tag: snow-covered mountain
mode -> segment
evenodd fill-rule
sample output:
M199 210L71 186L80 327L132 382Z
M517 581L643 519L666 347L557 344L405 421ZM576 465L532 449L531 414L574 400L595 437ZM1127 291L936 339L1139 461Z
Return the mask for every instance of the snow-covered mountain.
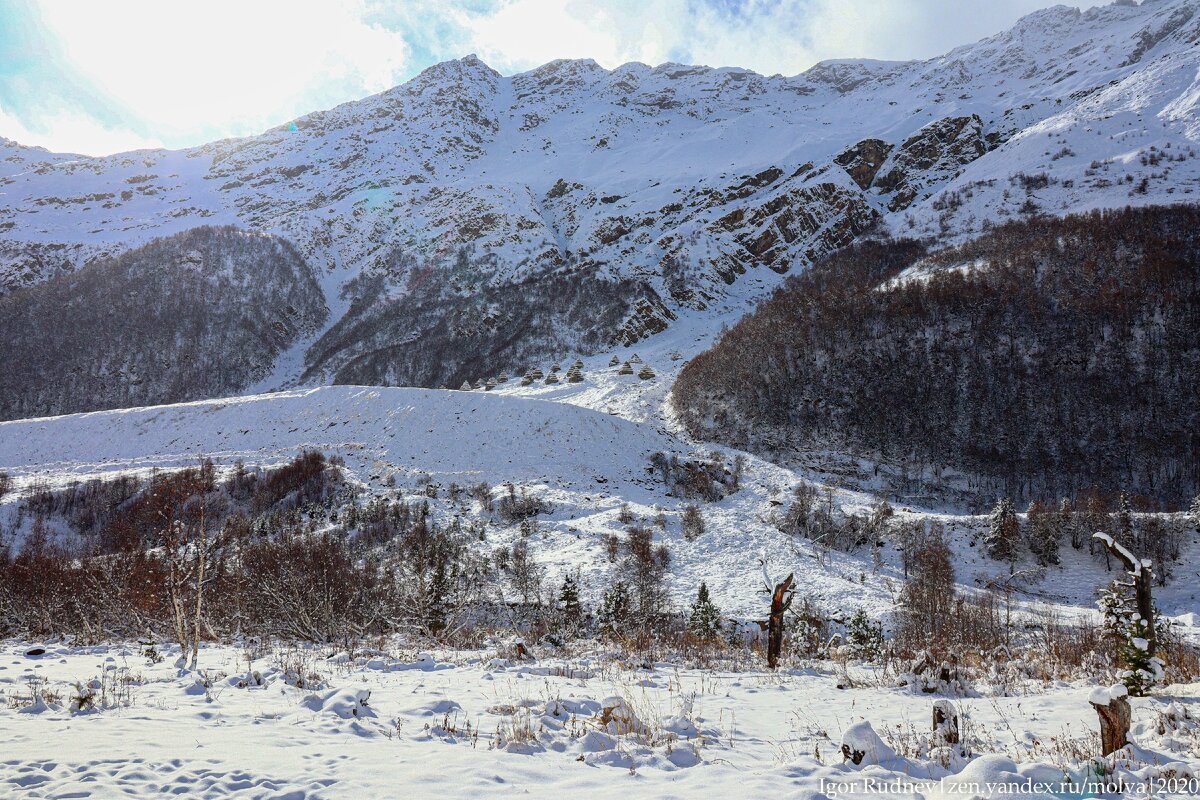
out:
M58 155L0 141L0 286L22 287L156 238L205 224L232 224L285 237L295 244L322 283L330 311L330 336L305 339L275 373L276 385L334 380L436 384L463 377L461 371L429 369L430 361L455 363L480 340L459 341L464 328L481 328L487 343L527 324L513 309L543 302L542 283L552 274L616 281L608 319L587 321L551 337L553 346L595 350L602 339L625 344L670 327L680 315L713 315L745 307L789 273L881 224L899 233L961 237L1018 214L1188 200L1200 186L1200 162L1196 161L1200 4L1195 0L1148 0L1081 11L1060 6L1032 14L1007 31L924 62L831 61L795 77L764 76L740 69L630 63L609 71L588 60L552 62L530 72L504 77L473 56L432 66L403 86L249 137L178 151L138 151L98 159ZM579 300L549 311L548 330L582 315ZM451 330L435 330L437 321L466 305L472 312ZM497 351L497 359L519 359L521 352Z

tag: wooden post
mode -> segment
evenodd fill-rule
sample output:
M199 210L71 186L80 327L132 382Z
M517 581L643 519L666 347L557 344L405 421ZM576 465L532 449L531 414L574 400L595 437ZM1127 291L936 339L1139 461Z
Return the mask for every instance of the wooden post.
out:
M1107 756L1125 746L1128 742L1127 737L1131 722L1131 710L1128 700L1123 697L1111 698L1107 704L1091 703L1099 715L1101 734L1101 756Z
M960 719L958 711L954 703L948 700L938 700L933 703L932 714L932 723L935 745L956 745L960 743L961 736L960 731Z
M791 604L793 597L791 591L794 584L794 574L789 574L783 581L775 586L772 595L771 609L768 621L768 666L771 670L776 668L782 651L784 626L784 616Z

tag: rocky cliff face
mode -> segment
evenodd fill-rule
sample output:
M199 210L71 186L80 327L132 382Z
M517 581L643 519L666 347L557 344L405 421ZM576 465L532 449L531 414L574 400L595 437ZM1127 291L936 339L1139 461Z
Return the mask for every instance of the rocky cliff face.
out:
M353 364L378 364L363 374L400 382L429 382L431 372L407 365L405 338L424 338L449 361L448 376L466 362L436 318L444 310L472 308L463 298L502 295L515 304L515 285L540 298L561 280L590 282L617 300L599 331L589 322L557 327L554 348L597 348L669 328L674 316L744 307L790 273L874 227L908 234L964 237L1007 217L1094 207L1187 200L1197 186L1195 62L1200 30L1197 0L1162 0L1079 11L1057 7L1029 16L1009 31L925 62L826 62L797 77L764 76L740 69L630 64L609 71L590 61L557 61L518 76L502 76L473 56L433 66L408 83L378 95L313 114L255 137L217 142L187 151L142 151L95 159L51 154L4 141L0 156L0 287L29 286L158 237L206 224L234 224L287 238L318 274L337 325L279 381L340 379ZM371 280L390 308L387 324L365 325L358 291ZM497 333L492 353L512 352Z
M889 197L887 209L893 212L905 209L918 200L925 200L940 186L960 174L964 167L984 155L989 149L982 120L976 114L968 117L948 117L932 122L904 141L892 156L881 166L875 178L867 188L874 188L878 193Z

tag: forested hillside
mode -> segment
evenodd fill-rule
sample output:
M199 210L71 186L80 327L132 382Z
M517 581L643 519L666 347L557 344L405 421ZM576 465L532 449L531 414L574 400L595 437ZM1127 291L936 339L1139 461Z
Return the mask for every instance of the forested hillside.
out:
M306 264L285 240L228 227L202 227L151 242L116 259L97 263L47 282L0 296L0 339L4 344L3 368L0 372L0 420L190 400L232 393L267 375L276 356L303 332L313 330L327 315L322 292Z
M840 446L883 460L911 475L923 472L936 477L944 465L971 473L965 485L981 499L1002 493L1024 499L1053 498L1092 488L1135 491L1163 503L1180 503L1195 496L1200 478L1200 211L1191 206L1104 212L1007 224L968 244L928 255L922 245L908 241L871 242L847 249L784 287L684 369L672 391L675 405L691 434L778 455L799 447Z
M465 380L521 370L548 353L593 352L631 343L662 328L673 315L652 288L641 282L621 278L611 279L585 272L539 274L517 283L488 285L465 258L444 278L408 266L359 278L347 287L351 300L349 312L316 342L306 355L309 381L327 374L334 383L457 387Z

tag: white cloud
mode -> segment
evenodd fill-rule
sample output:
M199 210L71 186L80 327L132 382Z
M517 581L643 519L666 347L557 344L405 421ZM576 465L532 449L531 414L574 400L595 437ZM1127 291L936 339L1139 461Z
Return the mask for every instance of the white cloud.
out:
M280 0L212 0L198 5L149 0L112 0L101 3L41 3L42 21L65 46L74 69L167 139L197 131L253 132L296 115L396 84L407 66L408 49L403 34L364 21L365 9L360 2L299 4Z
M668 0L657 5L658 14L645 14L645 5L622 0L601 4L578 0L510 0L493 12L465 17L463 21L470 43L484 61L503 69L527 69L558 58L591 58L610 68L629 61L663 61L671 40L678 37L663 28L678 19L687 10L684 0Z
M609 68L634 60L654 64L674 60L718 66L741 66L765 73L795 74L826 58L910 59L931 57L1002 30L1021 16L1048 4L1048 0L996 0L987 4L957 0L744 0L720 3L695 0L610 0L602 4L585 0L503 0L495 9L462 15L469 43L485 61L502 70L528 69L552 59L590 57ZM1081 6L1095 5L1098 0L1081 0Z
M20 118L0 107L0 134L23 144L41 146L53 152L83 152L88 155L104 155L138 149L163 147L161 140L145 137L126 128L106 126L90 115L81 111L62 108L40 109L34 114Z

